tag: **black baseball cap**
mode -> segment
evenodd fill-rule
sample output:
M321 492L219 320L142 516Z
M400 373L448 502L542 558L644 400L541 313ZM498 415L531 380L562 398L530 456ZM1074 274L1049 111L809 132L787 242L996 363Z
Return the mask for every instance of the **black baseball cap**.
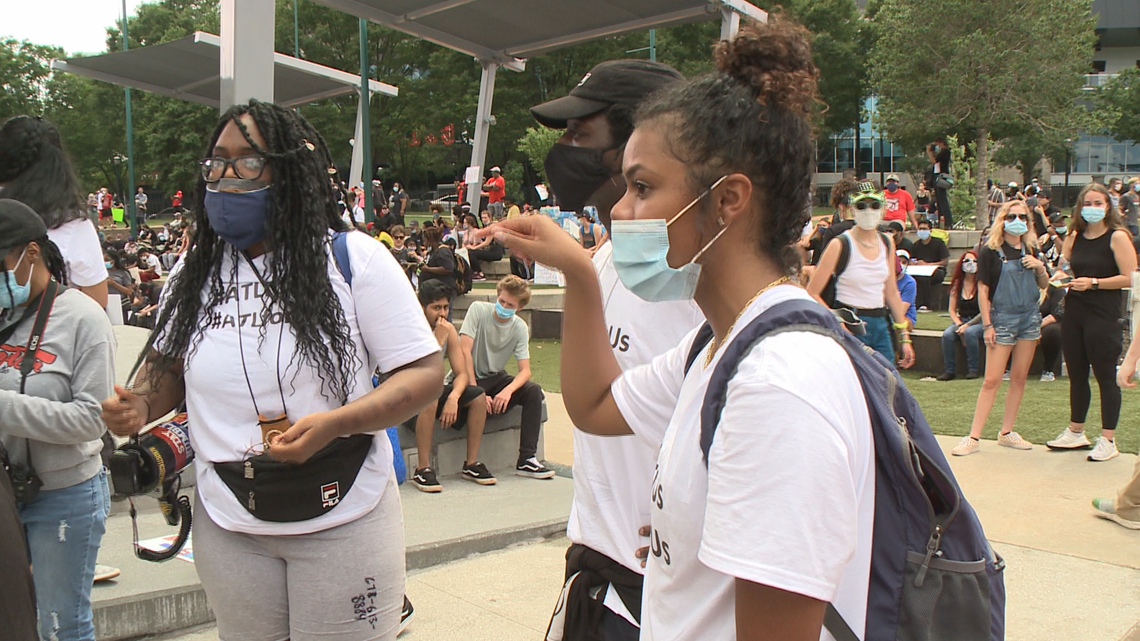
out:
M47 228L40 216L26 204L12 199L0 199L0 256L6 254L10 249L47 236Z
M569 119L586 117L597 113L614 104L637 105L653 92L672 83L685 80L683 75L668 65L648 60L626 59L602 62L591 69L566 96L549 101L531 108L530 112L538 122L547 127L558 129L566 128Z

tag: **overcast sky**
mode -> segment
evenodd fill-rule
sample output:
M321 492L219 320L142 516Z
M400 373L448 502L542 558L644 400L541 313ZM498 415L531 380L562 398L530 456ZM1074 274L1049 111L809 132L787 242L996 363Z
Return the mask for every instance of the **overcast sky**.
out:
M117 24L122 11L122 0L0 0L0 38L11 37L39 44L55 45L64 48L69 55L80 53L99 53L105 51L106 27ZM132 15L143 0L126 0L127 12Z

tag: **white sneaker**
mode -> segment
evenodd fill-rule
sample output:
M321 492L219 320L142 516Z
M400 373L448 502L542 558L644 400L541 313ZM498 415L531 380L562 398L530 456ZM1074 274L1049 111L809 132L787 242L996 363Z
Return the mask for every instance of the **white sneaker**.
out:
M1040 382L1055 382L1055 376L1053 372L1043 372L1040 378Z
M121 571L117 568L110 566L100 564L96 564L93 583L97 583L117 578L121 575Z
M1004 434L999 434L997 441L999 445L1021 450L1031 450L1033 445L1024 440L1017 432L1012 431Z
M1083 432L1074 432L1070 428L1066 428L1058 437L1046 443L1047 447L1051 449L1081 449L1091 447L1091 443Z
M1010 371L1006 370L1003 375L1002 381L1010 381Z
M1126 528L1134 530L1140 530L1140 522L1125 519L1117 515L1115 511L1114 499L1108 498L1097 498L1092 501L1095 510L1094 514L1098 517L1113 521Z
M1114 442L1102 436L1097 438L1096 444L1093 450L1086 458L1090 461L1095 461L1099 462L1106 461L1116 458L1119 454Z
M980 451L980 442L967 435L951 450L952 455L957 456L964 456L975 453Z

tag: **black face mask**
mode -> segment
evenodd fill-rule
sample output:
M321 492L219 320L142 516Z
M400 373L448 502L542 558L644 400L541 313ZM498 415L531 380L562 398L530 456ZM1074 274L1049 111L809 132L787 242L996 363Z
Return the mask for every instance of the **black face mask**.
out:
M604 165L603 150L559 144L554 144L544 161L544 166L551 189L557 197L561 210L578 212L587 205L589 198L608 181L614 176L611 170Z

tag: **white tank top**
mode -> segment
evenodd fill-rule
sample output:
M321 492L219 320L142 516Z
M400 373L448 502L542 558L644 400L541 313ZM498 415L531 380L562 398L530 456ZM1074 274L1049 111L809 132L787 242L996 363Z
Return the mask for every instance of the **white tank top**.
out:
M836 298L838 302L858 308L872 309L885 307L884 285L888 276L888 268L885 258L885 245L880 238L874 239L877 251L874 259L866 259L860 250L859 243L850 233L845 232L850 245L850 254L846 269L839 275L836 285Z

